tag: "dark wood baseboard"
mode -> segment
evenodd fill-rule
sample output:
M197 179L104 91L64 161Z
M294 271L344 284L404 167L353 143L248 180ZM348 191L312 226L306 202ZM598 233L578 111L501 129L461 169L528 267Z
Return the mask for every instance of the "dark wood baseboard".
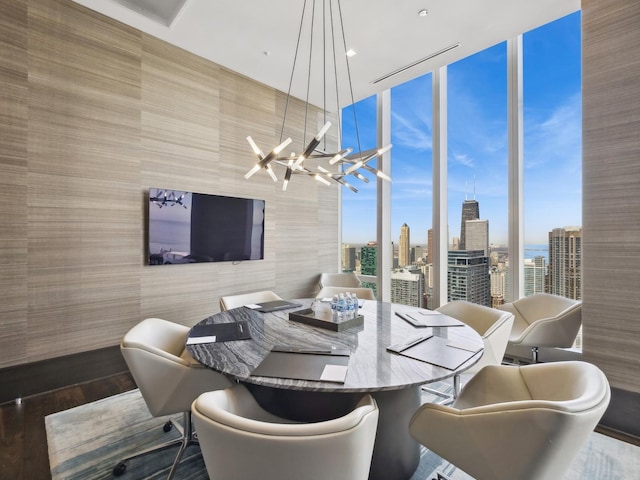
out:
M22 398L101 378L129 371L121 354L119 345L95 350L31 363L17 366L0 369L0 404L14 401L18 398Z

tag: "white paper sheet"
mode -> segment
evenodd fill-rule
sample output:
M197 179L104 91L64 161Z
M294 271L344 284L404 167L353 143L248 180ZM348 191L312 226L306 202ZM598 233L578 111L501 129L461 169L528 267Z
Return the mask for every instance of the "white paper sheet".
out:
M339 382L343 383L345 380L347 372L347 366L328 364L324 367L320 380L324 381L328 381Z
M204 336L200 337L192 337L188 338L187 343L187 345L199 344L208 343L215 343L217 337L215 336Z

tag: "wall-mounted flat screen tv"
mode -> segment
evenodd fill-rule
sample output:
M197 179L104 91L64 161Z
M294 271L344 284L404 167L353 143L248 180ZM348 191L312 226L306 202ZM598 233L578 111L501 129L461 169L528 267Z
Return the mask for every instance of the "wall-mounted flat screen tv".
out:
M149 247L149 265L156 265L249 260L264 259L264 236L265 200L241 198L154 188L150 188L149 193L148 237Z

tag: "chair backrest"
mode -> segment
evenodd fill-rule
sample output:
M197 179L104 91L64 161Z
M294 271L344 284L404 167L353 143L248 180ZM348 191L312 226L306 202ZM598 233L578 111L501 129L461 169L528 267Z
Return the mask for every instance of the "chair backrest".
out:
M320 277L319 283L321 288L329 286L338 287L361 287L361 281L355 273L322 273Z
M522 366L487 366L469 381L451 407L426 403L420 407L411 420L409 428L411 435L422 444L479 480L539 480L562 477L606 410L610 399L610 388L604 373L594 365L584 362L557 362Z
M324 287L320 290L316 296L318 298L330 298L337 294L349 292L357 295L358 299L372 300L376 300L375 294L371 288L365 287L332 287Z
M468 325L483 337L484 351L480 360L465 373L473 373L478 371L486 365L501 365L506 350L514 320L512 313L461 300L455 300L436 309L440 312L457 319Z
M244 386L238 385L226 390L202 394L193 404L192 412L208 474L212 479L253 478L264 480L299 479L314 480L364 480L368 478L378 420L378 408L372 397L366 393L353 410L341 417L325 421L310 423L297 423L274 416L262 409Z
M159 416L188 411L194 399L203 392L227 387L231 383L223 375L201 366L191 357L185 347L186 338L190 328L158 318L148 318L139 323L127 332L121 342L121 351L129 369L152 415Z
M540 347L554 347L563 348L572 346L581 325L581 301L571 299L556 295L544 293L537 293L500 306L500 309L511 312L515 315L514 326L510 340L511 343Z
M256 304L266 302L268 301L281 300L282 298L272 291L257 291L259 292L254 292L242 294L224 296L220 297L220 307L221 311L228 310L250 304Z

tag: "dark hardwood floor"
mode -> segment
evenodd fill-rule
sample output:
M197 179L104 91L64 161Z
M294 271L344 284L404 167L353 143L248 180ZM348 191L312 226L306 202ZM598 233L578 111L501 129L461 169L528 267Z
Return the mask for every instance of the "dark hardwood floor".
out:
M130 374L124 373L28 397L22 400L21 404L7 403L0 406L0 480L44 480L51 479L44 419L47 415L136 388L135 384Z

